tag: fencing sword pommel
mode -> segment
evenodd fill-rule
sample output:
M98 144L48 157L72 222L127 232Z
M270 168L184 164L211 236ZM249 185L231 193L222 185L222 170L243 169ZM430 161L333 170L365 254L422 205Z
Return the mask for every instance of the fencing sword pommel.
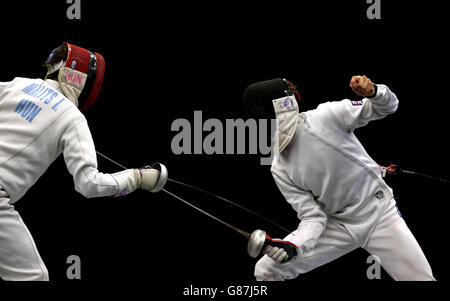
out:
M248 253L251 257L256 258L261 252L265 244L266 236L266 232L258 229L253 232L250 237L248 241L247 249Z

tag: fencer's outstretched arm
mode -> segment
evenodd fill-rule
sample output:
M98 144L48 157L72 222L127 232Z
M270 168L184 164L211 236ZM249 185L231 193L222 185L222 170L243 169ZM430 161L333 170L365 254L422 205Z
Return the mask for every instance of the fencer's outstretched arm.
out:
M279 189L287 201L297 213L298 217L301 221L298 227L298 232L290 241L298 247L298 256L301 256L315 247L319 238L326 226L327 220L327 216L321 209L319 205L315 200L311 192L307 191L301 189L291 182L288 176L281 171L273 167L271 170L274 179Z
M86 120L87 119L81 118L74 121L69 125L61 136L60 141L62 148L65 162L70 174L72 174L76 191L89 198L94 197L108 196L117 195L119 188L112 175L100 173L97 168L97 161L94 143Z
M334 118L340 125L343 129L350 132L355 130L356 128L364 126L370 121L380 119L395 112L398 106L398 100L396 96L387 86L380 84L376 84L373 97L369 97L367 96L360 101L353 101L346 99L341 101L328 103L331 112ZM353 91L359 95L360 95L359 90L352 87Z
M107 174L99 172L97 168L97 158L94 144L86 119L83 117L71 122L62 135L60 139L60 144L62 148L66 165L69 171L73 176L76 191L88 198L107 196L118 196L125 195L132 192L138 188L153 191L157 185L159 178L159 171L151 168L135 169L129 169L113 174Z

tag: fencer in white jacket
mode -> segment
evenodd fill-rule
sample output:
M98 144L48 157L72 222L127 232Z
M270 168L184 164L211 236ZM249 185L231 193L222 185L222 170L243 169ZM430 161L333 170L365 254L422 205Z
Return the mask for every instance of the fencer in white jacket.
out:
M83 77L83 73L72 68L81 66L83 59L95 59L86 50L67 43L63 44L65 52L58 51L62 58L62 62L49 61L58 64L58 69L49 65L49 75L55 71L54 79L40 79L16 78L9 82L0 82L0 277L4 280L48 280L48 272L40 256L33 239L18 213L12 204L19 200L47 169L52 162L62 153L69 172L73 175L75 189L85 197L118 196L127 194L138 188L154 191L162 185L159 170L151 168L131 169L112 174L98 172L95 146L86 119L77 106L83 104L80 93L71 94L63 92L62 85L65 85L66 90L71 88L68 82L78 76ZM66 61L69 67L61 68ZM100 67L102 63L98 61L96 65ZM84 86L78 92L82 91Z
M365 76L354 76L349 84L358 95L367 96L361 100L353 101L346 99L339 101L320 104L316 109L299 113L297 101L291 101L296 95L285 96L272 100L278 126L275 135L275 154L271 168L272 175L279 189L287 201L297 213L300 223L297 230L284 239L297 245L297 256L287 263L279 263L278 258L284 258L283 249L276 249L269 247L263 252L267 254L259 260L255 268L255 276L257 280L282 280L291 279L329 262L359 247L366 249L369 253L378 257L382 266L394 280L434 280L430 266L419 245L397 209L392 190L382 179L380 166L369 156L354 134L355 129L365 125L370 121L380 119L396 111L398 104L397 97L384 85L375 85Z

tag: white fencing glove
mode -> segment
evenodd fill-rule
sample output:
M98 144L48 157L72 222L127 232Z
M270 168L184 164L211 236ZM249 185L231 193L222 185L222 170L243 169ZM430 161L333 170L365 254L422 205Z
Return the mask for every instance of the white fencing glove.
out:
M167 181L168 177L168 173L167 169L162 163L156 163L151 166L146 166L142 168L138 169L128 169L124 171L112 174L118 185L118 192L114 195L115 197L120 196L126 195L134 191L138 188L153 192L157 192L161 190L164 186Z
M262 253L266 255L273 260L278 264L285 263L289 261L298 255L297 251L298 247L294 244L289 241L286 241L278 239L272 239L270 236L266 235L264 246Z
M154 192L158 192L163 188L167 181L168 177L168 173L167 169L163 164L159 163L155 163L151 166L146 166L140 169L139 170L141 177L141 184L139 188L149 191Z

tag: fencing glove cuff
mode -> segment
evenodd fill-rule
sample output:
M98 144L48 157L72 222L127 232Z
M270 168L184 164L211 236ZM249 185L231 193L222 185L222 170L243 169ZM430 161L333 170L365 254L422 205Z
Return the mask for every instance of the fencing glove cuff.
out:
M138 169L129 169L113 174L112 173L112 177L116 180L118 186L118 190L114 197L123 196L128 194L136 190L136 189L141 187L142 183L140 172Z

